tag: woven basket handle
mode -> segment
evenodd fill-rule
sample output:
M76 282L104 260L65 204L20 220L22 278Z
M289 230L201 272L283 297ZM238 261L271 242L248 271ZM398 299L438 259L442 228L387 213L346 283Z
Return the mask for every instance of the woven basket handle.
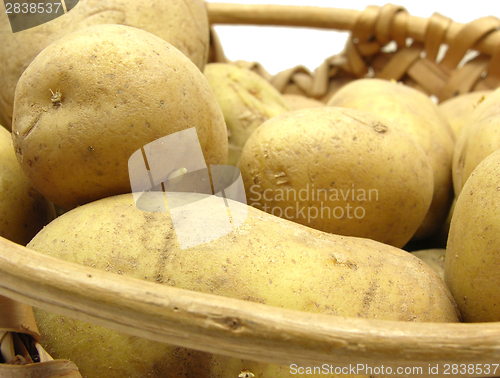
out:
M500 85L500 19L490 16L481 18L466 24L458 23L438 13L426 18L411 16L403 7L390 4L382 6L369 6L363 11L305 6L247 5L220 3L206 3L211 24L238 24L271 25L333 29L352 32L343 52L328 59L312 73L303 66L294 67L271 77L258 63L239 63L258 72L269 80L283 93L297 93L326 101L337 89L348 81L363 77L375 77L398 80L443 100L458 94L477 90L494 89ZM213 42L212 61L229 61L224 55L220 41L216 38ZM449 46L443 57L439 55L440 47ZM385 50L391 41L395 44L392 51ZM470 54L471 49L477 53Z

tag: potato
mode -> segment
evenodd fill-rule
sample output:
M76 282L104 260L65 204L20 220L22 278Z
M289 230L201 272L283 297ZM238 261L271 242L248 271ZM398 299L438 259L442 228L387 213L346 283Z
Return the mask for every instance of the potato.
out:
M98 25L65 36L48 47L36 57L20 78L16 91L13 126L14 144L18 159L34 186L47 198L65 210L107 196L131 191L128 168L128 160L136 150L159 138L194 127L198 137L206 164L227 164L227 134L222 112L208 83L199 69L183 54L169 43L143 30L121 25Z
M447 216L453 197L453 191L451 171L454 143L454 135L448 122L435 103L427 96L417 90L402 84L380 79L361 79L352 82L339 89L326 105L337 106L367 110L387 118L414 137L427 154L434 173L434 190L433 199L427 215L413 239L423 239L436 233L441 227Z
M347 108L322 107L298 110L275 117L262 124L247 141L238 164L248 197L248 204L272 214L330 233L369 238L398 247L403 247L413 235L423 220L431 203L433 191L433 175L427 156L420 146L408 134L396 129L390 121L371 113Z
M142 212L135 206L132 194L113 196L78 207L58 217L35 236L28 247L54 257L103 270L185 289L252 301L290 309L345 316L420 322L458 322L458 314L448 289L432 270L409 253L371 240L327 234L268 214L241 203L227 200L232 219L246 220L238 227L219 238L191 248L181 249L177 237L180 227L190 227L193 223L207 227L216 234L223 222L213 215L221 211L228 217L226 209L218 197L181 193L169 193L168 212ZM145 341L35 309L36 320L43 338L42 344L54 358L68 358L77 364L84 377L98 378L164 376L175 365L209 364L209 359L174 347ZM186 223L174 226L171 215L173 208Z
M463 189L457 199L451 222L445 261L445 279L463 315L464 322L479 322L500 321L500 253L500 241L498 237L500 230L500 150L497 150L480 163L465 183Z
M0 33L2 37L0 49L0 123L10 130L13 110L14 93L16 84L23 72L34 58L48 45L67 34L95 25L104 24L121 24L136 27L147 31L169 42L187 56L202 70L208 58L209 38L208 18L204 2L200 0L152 0L145 3L132 0L80 0L75 8L65 15L47 23L21 32L12 33L7 16L0 18ZM0 1L0 13L5 15L5 8L4 3Z
M322 107L326 105L326 104L322 102L315 99L300 95L292 94L282 94L285 101L291 110L298 110L306 108Z
M211 86L221 107L228 130L228 141L229 147L228 164L236 166L242 149L246 141L253 131L265 121L277 115L282 114L290 110L281 94L265 79L249 69L226 63L210 63L205 66L204 74Z
M479 164L484 159L496 150L500 148L500 91L498 88L476 107L466 120L458 139L454 150L452 172L454 189L457 196L459 195L466 181L472 172Z
M33 187L19 165L17 161L12 142L11 134L4 128L0 126L0 236L22 245L26 245L35 235L44 226L56 217L54 205L47 200L38 192Z
M484 101L487 96L493 92L493 90L485 90L483 91L478 91L466 93L451 98L440 103L439 107L444 116L447 118L457 140L467 118L480 103Z
M422 260L422 261L426 263L438 274L440 278L444 280L444 264L446 249L442 248L438 249L428 249L410 252L415 256Z

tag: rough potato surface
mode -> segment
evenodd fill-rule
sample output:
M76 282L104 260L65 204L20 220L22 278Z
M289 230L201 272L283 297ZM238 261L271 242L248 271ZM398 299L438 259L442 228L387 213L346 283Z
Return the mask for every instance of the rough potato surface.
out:
M466 117L460 134L457 139L454 151L452 169L453 183L456 197L458 196L467 180L475 168L488 156L500 148L500 90L497 89L491 93L487 94L487 98L480 102L470 114Z
M208 17L204 2L200 0L150 0L146 1L126 0L79 0L77 6L66 14L42 25L13 34L7 17L0 18L0 32L2 39L0 46L0 117L0 123L11 130L14 96L16 84L24 71L35 57L46 47L53 42L68 34L94 25L109 24L118 24L135 27L149 32L169 42L187 56L202 70L208 58L209 38ZM0 2L0 13L5 15L5 7L4 2Z
M428 159L421 147L407 134L398 130L394 123L368 112L348 108L322 107L290 112L274 117L263 124L251 135L244 148L238 165L247 191L247 203L271 214L329 233L369 238L401 248L409 241L421 224L429 208L432 199L433 183L432 171Z
M360 109L372 112L393 121L404 131L412 135L426 153L429 159L434 175L434 191L431 205L424 220L414 236L413 240L420 240L433 235L441 228L448 214L454 196L451 170L455 140L454 133L446 118L435 103L427 96L421 92L403 84L372 78L356 80L344 86L331 97L326 105Z
M235 166L240 158L241 152L248 138L263 122L277 115L282 114L290 110L281 93L264 78L251 70L228 63L209 63L204 70L204 74L215 93L218 102L222 109L228 130L228 143L229 147L228 164Z
M481 322L500 321L500 244L498 236L500 231L500 151L497 150L482 161L472 173L458 196L451 222L445 260L445 280L454 296L466 322Z
M186 56L167 42L143 30L121 25L100 25L76 32L60 39L40 53L23 74L16 89L13 129L14 144L19 162L35 187L46 197L62 208L68 209L107 196L131 191L128 169L128 160L135 151L159 138L194 127L197 133L206 164L227 164L227 132L221 110L209 85L202 73Z

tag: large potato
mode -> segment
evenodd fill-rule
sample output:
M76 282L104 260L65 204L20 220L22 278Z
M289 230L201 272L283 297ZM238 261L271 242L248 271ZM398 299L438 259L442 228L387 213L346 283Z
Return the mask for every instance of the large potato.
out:
M228 200L232 219L247 219L241 226L219 238L187 249L181 249L177 237L179 223L174 227L170 212L142 212L135 207L132 193L104 199L78 207L57 218L47 226L29 243L28 247L52 256L110 272L186 289L257 302L290 309L345 316L406 321L439 322L456 322L458 317L453 300L446 286L432 270L409 253L371 240L327 234L268 214L246 205ZM210 359L204 354L181 352L185 350L132 337L36 310L37 323L43 336L42 344L54 358L68 358L76 363L85 378L133 378L175 376L167 373L177 365L176 371L195 365L205 367L203 377L209 376ZM220 211L221 200L214 196L178 208L196 196L169 193L168 209L176 207L180 219L186 216L184 227L193 223L204 224L215 232L222 222L210 221ZM222 211L227 218L227 212L222 204ZM191 372L189 377L199 377Z
M41 228L55 218L55 210L53 204L48 201L33 187L21 168L17 161L12 142L11 134L4 128L0 126L0 236L20 244L25 245L30 241Z
M445 279L463 315L464 321L475 322L500 321L500 238L500 150L497 150L480 163L467 180L457 200L451 222L445 261Z
M246 141L256 128L268 119L291 110L282 95L265 79L251 70L231 64L223 63L209 63L204 70L204 74L211 86L221 107L228 130L228 141L229 147L228 164L235 166L240 158L241 152Z
M494 90L486 90L482 91L477 91L461 94L446 100L439 104L439 108L446 118L447 118L457 140L464 125L466 120L478 105L485 100L485 98L491 94Z
M207 60L209 43L209 33L208 18L204 2L200 0L151 0L146 2L131 0L79 0L78 5L67 14L45 24L20 32L12 33L9 21L5 14L4 2L0 2L0 33L2 41L0 45L0 100L0 122L10 130L12 117L15 86L21 75L35 57L47 46L61 37L70 33L90 26L102 24L121 24L136 27L147 31L169 42L187 56L202 70Z
M385 117L392 121L403 130L412 135L425 151L428 157L434 173L434 191L432 203L426 216L413 239L423 239L436 233L441 227L446 218L453 199L453 190L451 168L454 144L454 137L453 132L447 120L430 98L417 90L402 84L380 79L362 79L351 82L343 87L332 96L327 105L367 110Z
M466 120L458 139L454 150L452 171L455 194L459 195L465 183L472 172L479 164L484 159L496 150L500 148L500 89L497 89L476 107Z
M249 204L272 214L330 233L370 238L393 246L402 247L408 242L423 221L432 200L433 178L431 167L424 151L410 136L394 127L392 122L369 112L345 108L324 107L298 110L274 117L263 124L254 132L245 145L238 166L242 174Z
M227 163L227 132L221 110L209 85L202 73L187 57L169 43L143 30L121 25L98 25L65 36L42 51L25 71L19 81L16 91L13 126L14 143L18 159L35 187L47 198L62 208L68 209L107 196L131 191L128 169L128 160L134 152L150 142L173 133L195 127L207 166Z

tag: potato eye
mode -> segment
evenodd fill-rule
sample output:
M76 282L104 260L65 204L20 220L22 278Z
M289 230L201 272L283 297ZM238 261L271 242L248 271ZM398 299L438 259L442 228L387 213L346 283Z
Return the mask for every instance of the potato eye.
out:
M51 89L49 89L51 93L51 102L56 106L61 106L62 94L59 89L54 93Z

